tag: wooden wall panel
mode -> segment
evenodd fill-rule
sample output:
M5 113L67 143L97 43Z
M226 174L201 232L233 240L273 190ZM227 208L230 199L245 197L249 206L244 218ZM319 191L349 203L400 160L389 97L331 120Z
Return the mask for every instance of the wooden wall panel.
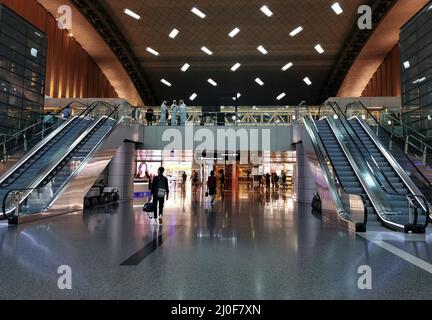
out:
M0 4L3 4L11 9L37 27L47 35L48 40L45 93L49 96L55 98L118 98L117 94L103 73L94 61L66 30L60 30L54 17L43 7L35 0L0 0Z
M400 48L398 44L392 50L386 57L383 62L380 66L377 71L369 82L362 94L362 96L367 97L382 96L386 96L401 97L401 84L400 61Z

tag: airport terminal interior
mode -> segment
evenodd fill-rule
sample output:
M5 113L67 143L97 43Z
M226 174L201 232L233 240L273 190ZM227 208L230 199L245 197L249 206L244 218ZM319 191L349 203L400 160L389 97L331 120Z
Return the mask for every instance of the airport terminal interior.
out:
M431 299L432 291L432 1L426 0L96 0L0 0L0 270L0 297L4 300L104 300L263 300L342 299L346 300Z

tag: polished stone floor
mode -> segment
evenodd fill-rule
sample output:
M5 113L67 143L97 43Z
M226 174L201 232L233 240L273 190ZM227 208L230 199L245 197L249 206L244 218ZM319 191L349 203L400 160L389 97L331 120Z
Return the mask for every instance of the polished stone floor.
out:
M13 227L0 224L0 299L7 299L379 299L432 298L432 238L430 230L425 236L403 234L387 231L357 235L312 213L309 205L297 204L289 191L260 193L243 186L238 190L231 190L219 195L213 209L201 193L191 197L190 191L177 191L168 202L163 227L150 226L147 215L141 212L141 203L122 202L116 208L104 207L87 212L67 215ZM72 290L60 290L57 284L59 276L58 268L63 265L71 266L72 274ZM358 268L364 265L370 266L372 274L372 290L360 290Z

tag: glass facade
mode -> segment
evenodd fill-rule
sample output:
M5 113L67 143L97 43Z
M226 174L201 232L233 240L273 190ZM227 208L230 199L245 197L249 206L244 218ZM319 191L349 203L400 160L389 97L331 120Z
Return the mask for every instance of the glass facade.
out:
M0 5L0 135L11 135L40 120L43 113L45 74L47 43L46 35L12 11L6 7Z

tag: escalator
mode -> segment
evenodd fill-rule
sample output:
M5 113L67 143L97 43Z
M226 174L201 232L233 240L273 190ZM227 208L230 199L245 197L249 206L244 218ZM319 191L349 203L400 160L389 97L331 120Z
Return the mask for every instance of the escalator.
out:
M3 215L12 223L16 223L28 221L35 219L40 215L47 215L51 213L59 214L73 211L82 207L82 201L86 192L94 183L87 174L85 182L81 181L78 184L80 189L76 191L70 190L76 178L87 169L86 166L91 166L90 162L106 139L118 128L134 122L129 116L131 110L122 106L114 106L101 102L94 104L69 120L58 128L37 145L0 179L0 183ZM103 156L107 158L104 163L106 167L118 147L114 146ZM105 167L90 168L93 174L100 171ZM84 194L80 199L76 195L80 192ZM118 137L118 141L124 142L123 137ZM74 191L76 197L70 197Z
M384 146L380 145L376 139L371 138L370 132L361 131L362 127L358 127L356 122L348 120L337 105L331 103L321 107L319 120L315 122L321 140L324 145L329 158L337 174L339 183L343 186L345 192L356 194L362 198L364 209L364 224L368 227L382 225L393 230L409 232L423 233L429 221L429 205L422 194L416 189L412 187L413 183L408 176L401 174L396 162L383 154ZM350 210L346 204L342 211L346 212ZM358 218L353 222L358 222Z

